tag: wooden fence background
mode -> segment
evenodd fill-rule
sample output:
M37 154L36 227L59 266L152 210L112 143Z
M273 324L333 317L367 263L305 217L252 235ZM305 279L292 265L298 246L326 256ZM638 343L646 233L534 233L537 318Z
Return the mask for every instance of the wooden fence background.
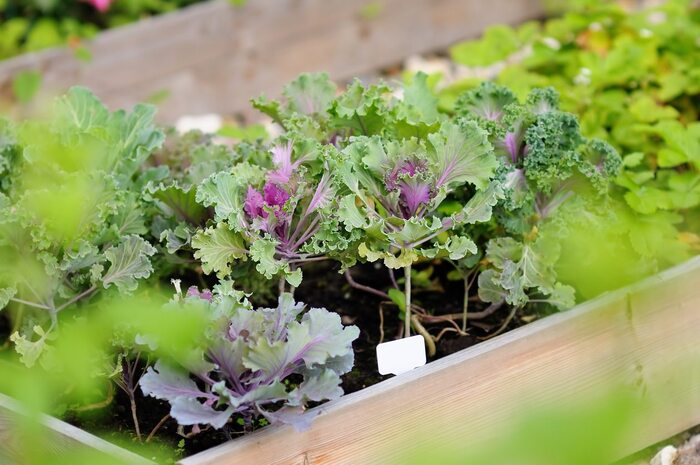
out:
M112 108L128 107L159 94L168 95L160 105L160 119L169 122L184 114L220 113L225 114L248 110L248 100L264 92L275 96L286 83L303 71L327 71L333 79L341 81L399 63L409 55L442 49L462 39L476 36L488 25L494 23L516 23L542 16L543 11L540 0L358 0L251 0L237 8L225 0L212 0L182 10L102 33L87 46L93 57L89 64L78 60L70 49L56 49L20 56L0 63L0 93L9 94L13 77L21 70L39 70L43 76L43 90L57 92L76 84L88 86Z

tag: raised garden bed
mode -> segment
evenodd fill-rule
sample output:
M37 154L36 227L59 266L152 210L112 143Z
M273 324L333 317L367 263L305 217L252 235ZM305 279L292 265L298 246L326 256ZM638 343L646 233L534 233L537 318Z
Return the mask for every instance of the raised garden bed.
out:
M300 156L301 149L291 142L300 142L282 138L277 141L277 144L259 148L258 158L253 158L254 167L268 170L264 182L260 179L247 182L247 193L243 196L237 185L235 189L231 185L238 181L233 174L238 175L238 166L244 167L249 160L245 152L251 148L243 144L240 152L227 152L225 147L197 147L183 156L181 153L169 157L168 150L156 151L147 165L148 169L154 167L149 164L159 165L159 168L172 168L175 176L180 176L177 182L189 183L185 186L176 185L175 190L182 187L182 192L197 198L186 198L189 203L185 207L193 206L194 215L184 214L184 224L177 224L178 227L185 227L186 249L175 248L175 252L168 250L169 258L183 259L191 268L183 267L179 274L168 274L167 268L150 282L160 280L156 285L167 287L171 277L181 277L189 288L183 295L177 283L175 287L177 290L172 302L181 303L189 298L197 300L198 305L218 305L221 301L213 300L211 288L217 297L223 298L221 292L215 287L218 282L234 284L224 280L239 271L232 279L240 279L240 270L246 273L244 266L233 271L230 269L240 264L234 262L248 255L258 264L257 271L272 280L273 277L287 277L279 282L280 293L288 288L293 292L296 290L297 300L302 300L312 307L325 306L343 317L336 317L338 326L354 324L361 327L362 340L356 342L356 370L344 375L343 388L352 393L344 398L315 408L305 414L308 417L318 415L309 430L302 433L286 426L269 427L216 447L209 448L240 432L263 425L257 418L253 424L245 413L238 418L228 416L218 426L206 417L204 421L197 414L206 409L213 415L225 414L226 403L232 398L216 404L218 410L211 410L211 404L202 405L198 399L205 398L209 400L216 397L208 384L224 384L226 390L226 380L247 384L254 375L247 376L246 380L231 378L228 373L218 373L206 378L191 370L194 376L185 374L185 382L193 385L195 379L207 390L205 394L200 386L195 386L199 395L192 400L201 409L193 414L195 420L180 421L182 427L194 425L193 430L199 430L200 423L207 425L208 433L196 435L186 448L178 445L177 448L195 454L181 460L183 465L200 463L345 464L385 463L399 460L422 447L430 447L430 442L438 436L446 447L467 442L470 448L502 433L510 424L514 416L524 404L530 408L545 408L561 401L572 404L605 388L622 385L640 397L639 409L644 408L646 414L644 424L635 425L635 434L622 443L611 458L618 458L700 422L700 412L694 407L700 399L697 384L699 355L696 342L698 328L700 328L700 292L693 285L700 275L700 262L696 259L631 287L604 296L576 307L568 312L559 313L521 328L519 326L543 314L554 311L554 306L559 308L573 307L574 289L554 281L546 259L537 262L539 254L546 257L544 249L535 250L537 238L547 235L538 227L544 225L549 212L548 195L551 193L550 179L537 177L539 168L523 165L523 159L527 156L530 160L544 154L547 148L536 145L538 139L527 139L527 146L510 146L509 167L522 174L532 168L532 179L524 179L525 187L531 187L528 182L543 183L542 191L537 191L536 214L522 216L528 227L513 233L522 242L517 242L513 237L501 237L500 240L486 244L483 236L479 240L479 249L486 252L485 256L477 256L476 251L469 258L475 258L466 265L470 274L466 275L455 266L460 275L453 287L446 273L446 263L466 257L470 242L469 236L450 236L449 241L437 238L440 229L452 230L456 224L474 224L485 220L479 218L492 215L491 208L499 197L497 187L486 189L486 181L491 181L491 175L483 175L470 186L464 181L455 181L455 185L461 183L459 191L449 192L467 206L457 214L440 211L441 221L437 227L435 221L430 225L423 223L424 228L432 228L435 233L405 230L406 234L423 234L412 239L402 239L402 242L393 242L384 250L381 243L362 242L351 253L356 253L356 257L351 257L360 261L383 261L390 270L390 281L385 268L382 280L373 278L371 263L357 268L359 281L383 290L374 289L374 295L381 295L394 310L408 307L407 302L411 302L411 266L417 265L413 270L420 279L420 274L435 265L441 281L433 290L440 288L429 297L421 293L430 288L430 272L427 279L423 275L422 289L414 287L414 316L418 320L410 320L410 311L405 321L413 321L414 329L424 335L428 333L419 321L427 325L446 322L444 318L463 321L462 329L454 322L454 329L461 336L442 338L428 334L427 343L438 343L437 356L452 354L402 376L383 381L366 389L361 388L383 379L375 373L374 346L386 335L387 340L397 337L401 332L401 322L391 316L387 318L386 325L381 321L378 324L376 312L373 312L376 299L370 302L350 295L350 289L338 274L333 279L324 275L339 268L337 263L323 269L324 264L312 263L304 271L305 279L301 282L301 274L295 274L310 255L313 262L332 257L331 253L328 256L314 256L305 252L298 255L297 232L306 239L298 239L300 245L307 240L307 232L295 231L293 237L290 232L279 232L268 228L266 234L277 234L276 239L286 240L291 250L283 250L288 255L276 255L279 251L273 242L273 266L283 266L269 271L270 261L264 264L259 255L253 255L253 246L270 240L268 236L262 237L259 230L240 231L237 225L248 225L248 221L269 222L271 217L263 214L274 210L276 219L278 210L273 209L286 205L291 191L293 195L303 195L295 191L299 185L296 178L291 182L291 172L287 176L283 184L276 186L268 176L283 176L279 154L286 149L288 151L288 162L294 168L306 163L307 152ZM329 162L333 168L348 169L348 165L336 165L342 157L334 158L335 150L344 149L343 153L351 158L369 148L370 138L365 136L373 135L375 141L385 137L390 145L398 133L424 138L428 154L437 158L451 155L442 142L443 135L448 140L473 130L472 135L479 133L476 121L460 122L459 130L449 129L458 127L440 120L431 99L425 75L414 77L411 83L407 83L404 92L391 93L397 89L376 90L381 88L359 89L358 84L353 88L370 101L372 92L379 92L383 96L371 103L380 107L399 94L399 100L395 107L382 109L376 113L384 119L379 126L386 125L390 130L383 132L377 126L366 128L360 112L353 113L352 104L355 100L336 96L322 75L303 75L285 91L286 102L281 105L258 99L256 105L268 115L280 123L290 139L299 138L310 127L293 126L306 118L318 118L315 123L329 132L316 134L316 142L325 147L323 175L313 191L313 198L299 204L305 209L304 217L295 223L289 218L289 225L299 228L308 213L314 209L311 205L326 194L317 196L316 193L322 192ZM322 57L328 52L328 57L334 57L343 50L323 41L322 37L336 37L339 42L347 42L347 35L358 33L358 39L372 43L379 35L374 33L374 28L384 27L383 33L391 34L392 40L382 57L360 57L356 60L348 60L348 56L358 57L356 50L349 49L335 72L331 66L333 76L344 80L343 72L348 76L363 72L360 67L371 67L374 62L373 69L386 65L400 52L404 56L407 53L407 43L400 40L402 31L393 31L393 23L381 23L381 21L392 21L383 12L389 2L378 7L376 4L370 5L372 8L346 9L344 5L336 5L334 13L316 2L290 4L289 7L303 13L310 7L314 14L297 23L292 21L291 26L315 21L318 18L318 33L331 34L307 36L300 30L283 34L282 22L290 23L289 17L284 20L268 5L258 20L262 21L265 28L276 31L272 36L281 42L266 44L265 52L273 50L267 60L249 68L237 61L239 68L211 72L205 65L211 60L215 70L219 70L219 64L215 64L225 53L229 53L233 44L225 47L220 35L227 31L226 25L239 24L243 29L247 23L240 24L241 16L231 16L232 24L226 23L230 11L238 12L235 15L254 12L258 10L233 10L223 3L211 3L163 19L180 18L179 23L172 23L170 28L185 27L186 16L192 24L199 24L188 15L200 11L207 11L206 16L219 13L213 26L199 25L218 39L211 53L198 53L196 58L202 61L181 60L184 67L171 55L172 64L165 67L176 75L184 69L190 72L202 73L206 68L207 78L218 75L224 83L223 76L237 76L251 88L230 87L231 97L235 91L246 97L279 86L280 83L295 73L292 69L295 65L289 57L297 55L296 50L304 50L304 54ZM119 260L115 259L115 254L130 255L121 261L130 263L137 254L139 259L132 276L125 272L126 279L118 282L128 291L137 278L148 277L154 270L150 267L149 257L158 253L157 258L154 258L154 264L162 257L147 241L157 245L164 240L162 235L143 227L134 229L143 236L131 235L121 239L119 244L102 242L101 236L93 239L100 247L95 249L92 260L98 265L90 270L90 288L85 281L66 282L68 296L60 295L55 306L53 297L45 301L38 294L36 300L30 295L30 300L18 290L11 287L7 299L14 301L14 305L28 305L51 312L52 316L67 307L71 311L71 305L87 296L81 305L86 308L100 298L95 296L116 282L114 270L125 271L118 268ZM416 180L414 176L422 178L423 182L434 182L434 189L425 192L426 200L416 202L420 209L397 203L399 210L384 207L376 211L364 200L363 193L353 190L352 182L343 187L339 184L337 192L346 202L341 204L348 216L340 219L346 231L357 233L360 229L377 231L375 227L362 226L376 221L376 216L385 215L390 221L387 224L394 226L408 220L415 221L414 225L426 220L427 211L437 212L438 202L432 204L433 197L443 181L443 176L430 171L434 165L427 158L383 160L380 168L385 169L387 160L396 163L393 174L378 169L372 176L376 176L378 182L385 184L385 189L376 195L379 203L385 202L381 192L404 195L404 187L389 187L391 175L403 176L402 180ZM618 155L601 143L588 145L590 141L579 138L579 135L571 136L575 140L575 149L568 152L576 156L569 161L580 163L580 173L597 180L597 188L612 178L617 168L614 162ZM123 393L117 398L115 410L120 411L116 424L113 417L110 421L96 425L68 416L74 423L91 431L106 428L133 433L140 441L146 436L147 431L142 436L136 419L134 391L136 385L130 383L132 424ZM117 98L123 92L129 99L139 100L145 96L145 80L159 82L158 65L140 65L140 55L123 56L119 58L135 66L144 66L145 75L130 83L130 78L124 74L124 87L117 88L120 83L105 92L108 101L112 97ZM74 439L57 441L56 452L59 456L65 444L72 444L72 447L96 448L106 453L120 455L120 449L107 446L101 440L52 419L42 422L49 428ZM144 402L139 408L147 412L148 418L143 421L149 431L154 424L160 426L168 421L166 409L171 406L170 415L180 420L174 412L175 402L182 399L175 397L160 396L151 389L149 398L138 397L139 402ZM462 319L462 306L454 303L460 302L464 296L465 308L470 292L474 293L477 273L479 273L479 294L472 296L476 304L469 312L479 312L492 302L491 307L500 308L504 300L513 306L507 317L504 314L491 315L492 320L480 321L472 314L473 320ZM114 384L132 382L137 369L154 363L140 358L143 342L136 343L139 348L135 355L128 352L127 352L121 352L116 367L134 367L128 382L121 371ZM239 165L222 165L198 179L196 169L185 173L176 170L190 167L189 162L200 162L202 153L212 158L203 161L219 163L241 155L245 161ZM65 101L87 103L86 107L75 105L73 115L80 114L85 108L93 108L90 118L71 117L68 126L90 120L93 114L102 114L98 104L85 91L77 90ZM279 401L287 394L290 398L299 385L302 375L306 381L306 373L292 370L285 375L275 375L268 379L278 381L290 373L296 377L286 380L284 395L278 394L275 401L268 404L273 410L262 413L257 410L258 415L277 412L276 409L287 400ZM523 295L528 288L533 294L540 293L531 300L533 307L524 307L529 296L519 295L513 290L513 274L510 281L504 278L506 261L508 267L517 263L516 275ZM173 447L183 436L185 429L181 428L176 433L174 419L161 429L166 447ZM91 135L111 134L114 127L120 125L121 117L94 121L97 128ZM350 13L357 15L338 23L341 27L321 27L322 12L335 18ZM157 141L162 135L152 127L141 128L151 136L143 138L153 143L142 151L134 150L135 153L148 153L158 145ZM221 105L221 112L232 112L230 102L220 96L228 94L213 86L211 95ZM160 202L170 202L172 191L166 194L163 185L148 184L145 189L151 193L158 192ZM403 251L415 252L423 243L425 248L417 252L424 255L397 266L397 259L404 257ZM550 120L528 113L532 118L545 125L563 116L546 108L543 113L550 113ZM365 158L352 158L354 164L349 171L340 172L355 175L367 161ZM18 352L23 355L23 362L29 360L27 347L36 344L33 334L29 333L30 344L18 348ZM0 452L0 458L3 454L11 458L15 442L11 438L2 444L6 452ZM226 336L220 335L222 339L229 338L231 342L240 337L247 345L250 333L239 333L232 337L227 329ZM12 436L12 422L4 421L0 416L0 431ZM523 214L511 205L497 218L502 221L505 216ZM477 144L478 138L471 139L471 142L478 146L476 149L473 144L469 151L454 150L457 153L478 153L478 147L484 147L485 143ZM10 333L6 327L5 315L0 315L0 335L4 337ZM236 199L239 208L230 208L234 214L240 215L237 223L231 214L222 214ZM189 106L191 102L204 103L208 112L212 109L206 98L186 99ZM496 225L487 238L496 236L509 228ZM362 207L368 218L357 219L359 213L352 215L352 208ZM585 165L588 155L602 157L595 165ZM439 21L446 21L450 24L451 16L430 24L434 29L437 23L446 30L452 30ZM277 188L277 200L268 200L268 188ZM207 194L217 190L226 194L228 198L207 197ZM430 14L439 16L442 6L430 5ZM474 344L477 340L490 339L482 344L457 352L461 348ZM127 171L123 178L135 182L135 172ZM495 163L488 168L488 160L482 160L484 171L495 170ZM17 346L29 341L13 335L13 341ZM493 202L488 208L489 200L473 202L474 208L469 208L473 199L491 198ZM427 15L427 4L412 13ZM548 93L533 94L533 98L554 98ZM202 359L215 360L211 352L202 352ZM256 52L245 57L252 63L259 59ZM312 362L305 361L294 369L310 368ZM490 135L497 145L502 135L497 132ZM484 87L483 92L506 92L492 87ZM3 402L0 408L16 410L11 403ZM541 160L545 165L561 157L548 157ZM495 338L491 335L510 328L512 331ZM268 77L265 74L276 66L284 66ZM397 281L393 269L404 268ZM407 281L403 294L398 283L403 279ZM142 186L128 184L138 195ZM355 136L353 143L343 147L348 141L343 137ZM352 176L340 177L340 183L352 181ZM237 395L249 391L234 385ZM138 198L132 205L138 216L139 208ZM331 118L337 118L333 124L340 125L341 130L331 124L326 125ZM300 177L309 173L305 167L299 169ZM165 47L156 54L169 57ZM63 281L78 276L78 272L73 275L65 274ZM195 41L186 45L195 54ZM102 78L111 72L106 66L102 70ZM327 63L319 61L318 69L329 67ZM529 253L535 256L531 263L525 263ZM42 328L34 329L43 342ZM411 153L416 157L425 156L420 150ZM320 92L320 97L308 91L309 87ZM452 16L456 7L447 1ZM428 40L420 41L419 47L427 47ZM246 368L256 373L264 372L263 369ZM356 307L355 313L347 310L346 305ZM141 107L135 111L148 113L150 110ZM178 98L188 95L184 92L176 91ZM455 158L444 173L454 168ZM554 234L555 242L566 236ZM297 314L288 323L303 324L295 319ZM345 111L354 117L342 119ZM383 288L394 292L393 296L384 293ZM274 163L268 159L270 153L275 155ZM292 164L292 150L298 159ZM190 107L185 112L196 113L199 109L192 110ZM270 294L264 283L259 287ZM153 378L162 374L154 375L152 371L146 375ZM175 201L176 210L184 205ZM104 267L109 262L112 265L103 273ZM184 110L171 109L174 115ZM141 89L139 92L131 85L135 83ZM480 236L477 229L473 230L474 237ZM182 82L190 83L197 80L184 79ZM421 35L411 30L411 37ZM282 113L301 113L294 115L278 113L281 107ZM240 207L242 199L245 199L245 208ZM437 251L427 248L429 242ZM144 393L150 389L141 384ZM473 104L474 100L464 100L467 104ZM589 251L587 243L580 247ZM108 145L117 145L107 138ZM308 139L300 141L304 144L311 143ZM610 171L603 162L610 162ZM193 284L202 285L202 292ZM48 331L55 329L55 320ZM308 63L298 65L309 69ZM604 188L598 193L608 195ZM568 174L562 172L562 179L567 178ZM204 10L205 8L220 8L219 10ZM479 21L484 21L484 15L479 15ZM311 53L308 48L311 43L314 47ZM468 98L480 98L476 93ZM262 381L250 389L256 390ZM327 292L328 287L334 286L332 292ZM229 329L235 324L228 320ZM150 118L143 115L143 123ZM443 125L439 133L435 127ZM401 249L400 255L392 247ZM592 154L581 148L592 149ZM387 236L396 232L389 229ZM332 105L328 101L338 98ZM607 288L616 287L609 282ZM558 205L554 200L552 210ZM299 45L295 41L299 33ZM201 95L201 89L197 89L197 95ZM220 366L213 367L212 370L219 370ZM402 7L394 4L397 11ZM168 236L168 245L173 236ZM256 65L261 71L257 75ZM396 297L397 290L402 298ZM121 107L125 102L115 104ZM366 209L359 202L365 202ZM244 314L244 307L238 308ZM488 186L496 186L496 181ZM539 200L545 208L540 208ZM372 53L377 49L371 46ZM435 330L435 326L429 327L430 330ZM496 293L500 300L492 295ZM260 301L253 302L261 306ZM284 262L291 266L284 267ZM301 363L297 358L294 363ZM167 399L169 406L162 399ZM8 151L10 157L14 152ZM118 167L127 170L129 167ZM312 230L313 224L307 227ZM435 298L434 294L442 294Z
M327 71L335 80L343 80L398 63L411 54L443 49L456 41L475 36L487 26L496 22L513 24L541 16L543 12L540 0L495 0L486 9L479 0L410 1L384 0L373 2L366 0L255 0L235 8L227 0L214 0L103 33L85 45L93 58L88 62L77 60L72 50L56 49L20 56L0 63L0 92L9 96L13 78L19 71L34 70L42 74L44 91L61 92L76 84L87 86L111 108L129 108L136 103L155 98L160 100L159 118L171 122L184 114L217 113L226 115L249 109L248 99L263 92L274 93L298 74L307 71Z
M419 435L416 431L436 431L436 424L451 426L439 428L441 444L452 445L467 442L476 446L481 441L498 435L522 406L545 407L559 401L571 402L617 383L627 386L646 402L645 421L639 425L617 453L622 457L700 423L700 387L698 383L700 351L697 336L700 325L700 259L694 259L635 285L602 296L566 312L553 315L427 365L313 409L309 414L318 414L308 431L299 432L290 427L271 427L184 459L178 463L185 465L256 463L261 465L384 464L405 456L406 452L430 443L430 435ZM50 426L62 435L90 447L103 442L64 423L51 420ZM669 386L684 386L673 399L665 399ZM2 448L11 448L11 442L1 441Z

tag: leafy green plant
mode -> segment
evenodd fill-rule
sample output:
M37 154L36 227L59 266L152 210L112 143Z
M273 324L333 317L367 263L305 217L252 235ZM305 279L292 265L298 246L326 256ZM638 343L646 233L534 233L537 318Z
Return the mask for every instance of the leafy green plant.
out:
M457 101L456 114L478 121L488 128L490 137L502 162L500 177L504 183L505 199L496 209L496 219L508 234L504 237L488 238L485 257L490 267L479 276L479 294L482 300L493 303L504 301L513 306L522 306L528 302L530 292L544 296L547 301L560 308L568 308L574 305L574 289L557 281L554 266L558 258L558 247L539 232L548 223L562 221L558 211L566 202L575 203L579 213L585 212L589 215L609 204L607 196L611 181L618 173L621 166L620 157L611 146L599 140L589 140L582 136L575 116L558 110L558 95L550 88L532 90L524 104L518 103L516 96L507 88L486 82L479 87L462 95Z
M576 204L566 209L593 212L608 209L610 182L618 173L622 162L614 149L604 142L582 137L576 117L558 109L558 97L552 89L535 90L522 105L508 88L487 84L458 98L456 116L443 116L423 73L397 92L384 83L366 86L356 80L340 93L324 74L304 74L285 88L283 101L254 100L252 104L273 118L284 131L262 160L263 167L245 162L211 176L199 186L198 201L215 208L214 221L192 239L207 272L215 271L224 279L239 261L251 258L269 279L280 274L297 287L302 274L291 266L309 260L332 258L339 260L350 284L395 303L403 314L405 336L412 327L425 336L432 353L431 338L420 323L432 317L411 301L414 264L445 259L454 265L466 283L461 334L465 333L471 281L479 275L481 301L497 308L506 302L517 310L531 300L566 309L575 303L574 289L556 280L557 247L538 230L547 229L552 238L556 223L562 232L567 223L560 218L561 205ZM357 284L347 269L357 262L382 262L390 273L395 287L386 291ZM304 222L316 199L323 199L325 207L316 219ZM294 199L297 186L322 186L306 190L306 200ZM403 269L403 291L394 277L393 269Z
M454 234L459 225L489 221L493 207L502 193L500 184L489 182L498 164L485 132L474 122L445 122L440 127L440 131L431 134L425 139L395 139L390 136L361 136L354 139L343 152L336 169L349 193L341 198L339 207L346 231L363 231L362 240L357 247L359 257L371 262L381 260L389 268L403 268L405 277L404 304L406 337L410 334L411 320L411 266L420 259L447 256L454 261L476 253L477 247L467 234ZM470 188L476 189L474 195L456 212L450 215L437 214L440 204L449 195ZM439 235L452 232L445 241L437 240Z
M96 394L103 393L113 371L115 334L124 340L134 340L140 334L146 334L161 345L153 352L143 350L155 357L184 360L204 344L204 331L208 328L209 317L202 308L191 306L186 311L167 306L168 297L145 284L142 289L131 295L104 292L99 299L86 303L87 310L79 319L73 314L60 313L60 336L52 342L51 349L42 355L43 360L29 368L19 361L14 354L6 350L0 352L0 391L21 404L21 413L13 421L13 441L17 441L18 452L9 456L10 461L24 460L44 464L60 462L67 457L77 463L134 463L130 458L118 459L90 448L77 448L57 454L53 432L40 426L45 419L44 412L60 417L74 406L85 409ZM162 463L173 463L177 452L165 447L133 441L131 434L111 431L109 437L111 441ZM142 421L142 427L154 428L154 423Z
M137 440L143 441L137 409L136 389L173 402L173 418L197 432L199 423L222 427L234 413L249 427L261 414L269 421L297 422L311 419L300 415L306 403L341 396L340 377L353 366L352 341L358 337L357 327L343 328L339 316L324 309L306 309L287 294L281 295L277 309L253 309L230 281L220 281L210 293L191 286L184 298L180 292L180 280L173 280L178 296L169 306L145 300L140 306L161 318L190 319L194 330L207 337L194 339L188 332L168 332L154 326L150 315L114 322L114 307L134 294L143 280L150 279L146 289L176 275L192 281L200 265L192 256L207 231L207 222L219 218L221 206L199 201L198 191L223 174L248 167L263 173L264 162L271 162L262 193L247 185L240 213L255 224L250 230L289 238L285 251L292 251L292 240L304 244L320 230L320 210L328 204L330 176L322 176L318 187L305 187L303 169L292 158L292 145L276 146L271 161L262 142L240 144L234 149L212 143L211 137L195 132L179 136L172 134L168 143L164 145L165 134L153 125L154 107L138 104L131 113L121 111L110 113L87 89L75 88L59 99L49 117L13 124L4 120L0 126L0 296L0 307L11 315L14 328L10 340L27 371L62 371L62 352L77 330L99 330L95 342L101 349L79 355L98 359L85 364L85 376L76 377L107 398L88 406L69 404L67 409L90 409L109 404L114 397L112 381L128 396ZM200 376L203 382L228 376L229 385L211 382L200 397L169 396L162 388L176 378L174 365ZM298 237L284 236L285 218L280 205L288 200L283 193L293 185L295 193L310 192L308 199L300 199ZM179 385L194 383L184 371L176 376ZM237 377L230 377L238 359L244 366ZM198 398L210 401L214 391L219 397L217 404L196 402ZM161 360L149 369L153 357ZM206 259L200 266L208 271ZM281 356L288 361L278 366Z
M304 74L286 86L280 101L258 97L252 104L282 127L277 138L251 136L231 147L215 144L211 137L197 132L166 137L153 123L154 107L139 105L131 112L110 112L85 89L76 88L60 99L49 119L0 124L0 305L12 316L14 345L23 364L51 372L69 337L99 322L97 361L90 360L90 376L75 376L89 386L114 382L129 398L136 437L142 439L137 410L137 385L145 395L169 401L171 416L194 435L206 427L227 428L239 420L246 431L264 421L302 424L310 418L298 415L307 403L341 396L340 377L351 369L357 328L343 326L337 314L295 303L293 294L303 279L302 266L320 260L336 260L351 286L371 293L398 306L404 334L421 333L432 356L438 339L449 330L466 336L469 322L510 306L487 336L501 333L524 306L550 311L565 309L598 291L595 284L577 282L578 249L609 251L604 245L578 240L581 230L603 243L621 244L634 251L631 268L653 271L667 263L653 260L672 229L631 221L615 197L613 182L625 163L609 143L583 136L577 117L559 109L558 93L551 88L534 89L524 99L505 87L488 82L457 97L452 114L443 113L425 74L418 74L404 86L366 85L357 80L341 90L324 73ZM448 315L425 307L416 292L436 290L446 268L464 283L463 312ZM358 263L381 263L392 281L388 290L355 283L349 269ZM171 278L177 294L168 304L143 299L148 313L114 323L115 312L153 294ZM278 306L255 309L247 302L268 291L278 281ZM165 331L157 324L168 317L192 321L197 337L185 330ZM684 250L664 249L669 261L682 258ZM437 337L428 332L435 323L443 325ZM74 373L77 365L68 362L65 374ZM469 301L476 302L478 310L469 314Z
M651 9L628 13L610 2L583 2L580 7L562 17L548 20L541 25L531 23L515 29L499 26L489 29L481 39L457 45L451 49L452 60L466 66L489 66L509 57L493 78L523 98L534 87L553 86L562 96L561 108L579 116L582 134L606 140L624 155L623 169L616 181L626 202L633 211L646 215L660 214L668 222L679 222L672 214L681 214L686 221L680 227L693 233L699 230L695 218L700 201L699 147L700 133L697 108L700 96L700 52L696 40L700 33L700 11L695 1L671 0ZM453 111L457 95L467 86L473 85L473 81L453 84L440 91L444 110Z
M0 3L0 59L8 58L19 54L56 46L69 45L76 51L76 56L81 59L89 58L89 53L80 44L81 40L91 38L101 30L129 23L144 17L163 13L195 3L201 0L177 0L173 1L159 0L6 0Z
M424 75L405 88L403 98L390 98L391 88L384 84L366 87L357 80L337 97L334 84L323 74L305 74L285 87L285 102L269 101L263 97L254 101L254 105L272 117L286 132L271 148L271 168L264 169L245 163L211 177L200 186L197 198L207 206L214 206L216 224L195 236L193 242L207 271L216 271L225 278L231 261L252 258L260 272L271 278L281 272L294 287L301 281L301 270L294 266L310 260L336 258L347 268L358 260L372 261L381 260L390 268L404 268L406 279L405 304L406 332L411 328L410 281L412 263L422 257L433 258L441 254L457 259L476 252L476 245L465 235L452 237L444 243L433 240L458 224L487 221L501 191L499 185L488 183L498 165L486 133L475 122L441 121L434 96L428 90ZM446 196L468 185L478 190L462 210L444 218L435 212Z
M266 170L256 165L245 162L239 163L232 169L213 174L200 185L197 191L197 201L208 207L214 207L216 225L198 233L191 241L195 249L195 257L201 259L205 273L216 271L220 278L226 278L231 272L230 263L235 260L254 260L258 271L269 279L281 274L294 288L300 284L302 277L301 264L323 259L327 249L336 245L326 245L323 234L330 236L327 240L334 241L330 227L334 224L333 214L328 208L333 188L327 173L315 180L302 163L316 156L312 153L303 155L292 162L293 144L290 140L287 144L274 146L271 150L273 167Z
M53 116L48 121L28 121L13 127L6 122L6 133L0 173L0 250L0 307L10 306L15 331L12 338L25 363L33 364L56 328L59 313L79 302L91 298L99 291L114 289L125 294L134 291L139 281L153 274L150 257L157 251L145 238L147 230L143 214L145 206L139 192L144 182L139 176L141 166L151 153L163 143L163 133L152 124L155 108L138 104L130 114L122 111L111 113L86 89L75 88L57 102Z
M360 334L356 326L343 327L339 316L324 309L314 308L304 312L304 304L294 302L290 294L281 294L277 307L254 310L236 294L220 293L216 288L214 294L188 293L189 297L176 301L172 305L194 305L205 306L212 321L208 329L202 357L189 357L190 365L180 360L160 360L139 381L144 394L167 400L171 405L170 415L181 425L223 427L232 415L242 417L244 425L251 430L255 418L262 415L270 422L290 423L301 429L311 420L302 414L306 403L336 398L342 395L340 376L352 369L353 361L352 341ZM301 382L289 383L293 376L301 376Z

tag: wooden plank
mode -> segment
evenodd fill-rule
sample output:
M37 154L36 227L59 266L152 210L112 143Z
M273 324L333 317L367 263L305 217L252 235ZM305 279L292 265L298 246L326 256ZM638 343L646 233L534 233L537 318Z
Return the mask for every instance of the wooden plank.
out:
M570 311L554 315L317 408L318 415L309 431L297 432L288 426L271 427L180 461L180 465L233 465L244 463L267 465L366 465L399 463L400 452L428 445L438 436L443 445L477 444L481 441L497 437L512 424L513 415L524 405L533 408L550 406L556 401L575 403L598 389L617 382L629 387L632 392L650 402L645 420L622 445L617 455L626 455L700 423L700 275L700 257L641 283L583 304ZM668 388L678 381L680 387L670 399ZM675 372L681 379L672 379Z
M50 454L56 458L57 462L69 451L74 451L78 449L92 449L103 453L109 456L121 459L126 463L141 465L153 464L154 463L71 425L50 416L42 415L39 420L46 431L46 439L50 443L42 445L48 448ZM15 401L0 393L0 463L7 465L21 464L26 463L26 459L21 448L28 446L17 437L17 424L23 414L23 408Z
M39 69L42 73L46 91L59 91L76 84L88 86L112 108L127 107L165 90L171 94L161 105L160 119L171 122L180 115L213 112L224 114L249 110L249 99L263 92L276 96L284 84L303 71L327 71L335 79L341 81L398 63L409 55L442 49L459 40L475 36L491 23L515 23L541 16L543 12L540 0L491 0L487 8L480 0L252 0L241 7L234 7L226 0L215 0L103 33L88 45L93 57L89 64L75 59L70 50L58 49L25 55L0 63L0 89L9 90L12 77L20 70ZM378 5L378 15L370 20L360 12L368 4Z

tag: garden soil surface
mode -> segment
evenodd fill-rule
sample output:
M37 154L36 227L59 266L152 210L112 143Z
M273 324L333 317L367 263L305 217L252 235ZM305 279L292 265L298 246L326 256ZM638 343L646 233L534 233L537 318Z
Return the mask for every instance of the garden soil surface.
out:
M402 331L398 308L390 302L350 286L336 264L326 263L315 263L304 268L304 281L295 293L295 300L305 302L308 307L324 307L340 314L344 325L354 324L360 328L360 336L353 345L355 353L355 364L353 370L344 376L342 386L346 394L354 392L377 383L389 377L378 375L375 350L383 332L385 341L399 338ZM110 407L91 414L71 417L69 421L108 440L117 441L124 446L124 437L131 437L136 441L129 400L126 394L117 389L115 400ZM151 441L166 451L176 450L180 457L188 456L213 447L243 434L242 427L234 422L223 430L208 430L188 438L181 437L175 420L167 419ZM414 288L413 302L436 315L462 312L463 293L463 281L452 282L446 279L447 268L438 267L431 289ZM478 321L479 327L469 326L469 335L459 336L452 332L447 333L438 341L435 359L445 356L480 342L503 323L509 310L504 307L487 318ZM168 414L169 406L166 402L142 396L139 389L136 400L141 431L143 438ZM354 267L351 274L356 282L386 291L393 285L386 268L370 264ZM531 319L526 315L520 315L510 322L507 329L512 329ZM435 336L448 324L441 323L425 326ZM470 303L470 311L483 310L483 304ZM383 310L383 325L380 324L380 306ZM402 279L399 271L397 278Z
M6 314L4 313L0 313L0 347L4 347L4 346L9 340L10 333L11 329L10 322Z

